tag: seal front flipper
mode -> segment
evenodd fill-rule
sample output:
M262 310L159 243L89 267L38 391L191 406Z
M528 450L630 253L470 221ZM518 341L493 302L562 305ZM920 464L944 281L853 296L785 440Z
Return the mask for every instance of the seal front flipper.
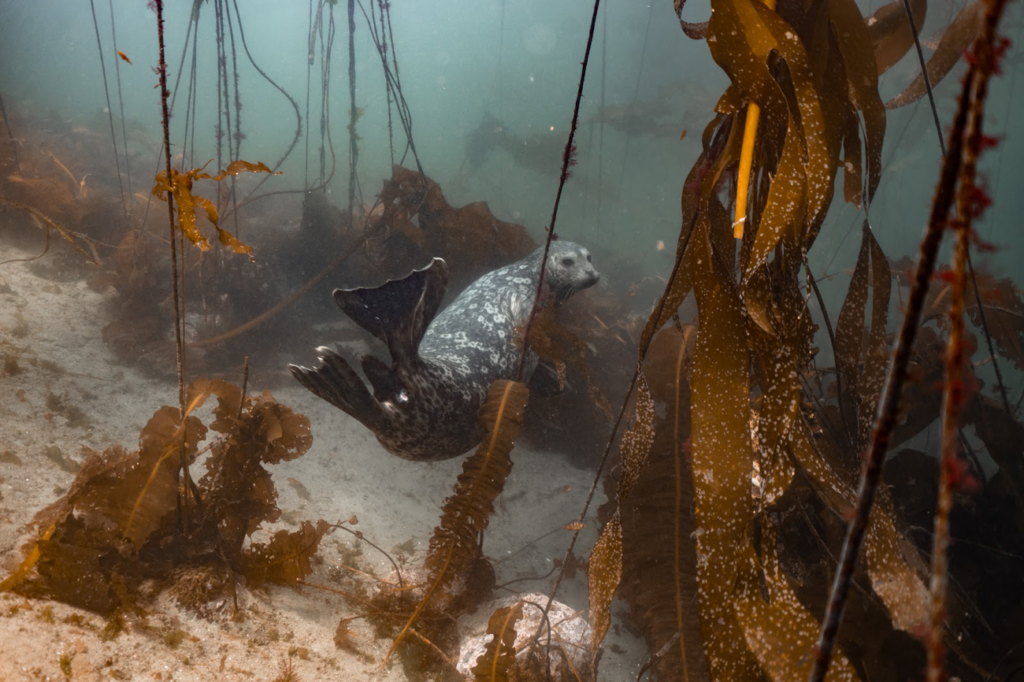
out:
M447 266L443 259L435 258L427 267L414 271L400 280L390 280L376 288L336 289L334 295L335 302L351 319L386 343L395 364L413 363L418 356L418 348L426 330L436 314L446 289L448 273Z
M289 364L290 372L299 382L316 395L339 408L375 432L382 426L387 418L387 414L376 399L371 395L362 380L344 359L337 353L326 347L317 348L321 365L316 370Z

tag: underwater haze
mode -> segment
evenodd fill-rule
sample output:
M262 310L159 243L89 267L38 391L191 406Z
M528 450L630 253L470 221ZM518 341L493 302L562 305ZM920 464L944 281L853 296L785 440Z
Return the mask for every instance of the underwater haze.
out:
M0 679L304 680L1012 680L1024 670L1024 236L1021 4L997 0L402 1L374 0L0 0Z

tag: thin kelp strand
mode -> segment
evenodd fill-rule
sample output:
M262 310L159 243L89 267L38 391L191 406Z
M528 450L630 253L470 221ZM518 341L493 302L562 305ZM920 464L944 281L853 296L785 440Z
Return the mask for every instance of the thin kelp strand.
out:
M348 52L349 59L348 68L348 80L350 104L350 112L348 129L349 133L349 176L348 199L348 221L349 227L353 225L355 197L357 178L356 172L359 153L356 126L359 116L358 108L356 104L356 75L355 52L355 20L354 16L355 0L348 0L347 14L348 18L348 35L349 39Z
M106 99L111 138L113 146L116 170L121 199L124 221L126 230L130 224L128 216L127 201L121 176L120 163L116 136L113 119L113 111L109 94L109 89L105 67L104 51L99 32L94 0L90 0L90 6L94 27L100 61ZM118 60L114 60L116 67ZM123 107L122 109L122 122L123 120Z
M551 243L556 237L556 220L562 194L569 175L569 167L575 164L576 147L574 142L578 123L580 107L589 59L594 37L596 23L601 0L595 0L587 40L568 138L563 151L560 177L550 221L547 230L543 253L540 262L540 271L537 288L523 338L523 349L528 348L530 332L539 311L544 288L546 267ZM516 376L518 380L522 379L526 355L525 351L521 356Z

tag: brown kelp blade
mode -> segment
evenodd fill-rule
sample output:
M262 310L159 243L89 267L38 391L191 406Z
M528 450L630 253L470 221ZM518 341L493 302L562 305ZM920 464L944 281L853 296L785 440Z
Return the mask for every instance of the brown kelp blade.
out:
M480 656L472 671L474 682L510 682L510 668L514 664L516 652L514 645L517 636L516 624L523 615L524 602L520 601L513 606L500 608L494 611L488 619L487 634L491 635L491 640L486 644L484 653Z
M903 0L896 0L879 8L867 21L868 32L873 46L878 75L882 74L902 59L914 44L913 34L908 20ZM924 24L927 12L927 0L910 0L916 28L919 32Z
M977 35L980 27L984 8L982 3L975 0L964 6L964 7L943 34L936 51L927 62L927 71L930 83L933 87L943 79L955 65ZM894 109L913 103L926 94L927 89L923 76L919 75L905 90L885 104L886 109Z
M235 176L242 172L268 173L276 174L262 162L252 163L241 160L237 160L230 163L227 168L214 176L204 172L203 167L182 171L172 168L170 179L167 175L167 171L160 171L156 176L152 194L162 200L166 200L166 194L172 195L178 208L179 226L188 240L204 251L210 248L209 240L199 232L196 222L197 207L203 209L208 219L215 227L220 243L238 253L243 253L252 257L252 248L219 226L219 214L215 206L209 199L192 193L194 180L207 179L219 182L229 176Z
M295 584L313 572L311 561L318 549L319 542L332 526L321 518L315 526L310 521L304 521L298 531L292 532L283 530L276 532L269 543L253 543L245 552L244 571L248 585L257 586L270 582L280 584Z

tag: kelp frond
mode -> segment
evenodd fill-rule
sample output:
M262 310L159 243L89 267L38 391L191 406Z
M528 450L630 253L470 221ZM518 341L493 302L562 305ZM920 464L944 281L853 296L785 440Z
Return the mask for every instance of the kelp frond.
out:
M429 576L429 584L412 614L393 642L384 660L384 665L403 640L404 636L427 609L445 613L459 589L455 583L465 581L473 566L480 559L477 537L488 525L495 501L503 489L504 483L512 468L510 454L521 429L523 417L530 391L520 382L497 380L490 387L480 415L486 434L476 452L465 460L452 495L444 502L440 524L434 529L425 563Z
M86 458L67 494L36 515L37 538L26 545L22 565L0 584L0 589L42 595L107 614L141 597L137 592L142 576L164 575L171 570L206 565L239 572L255 587L266 582L295 583L310 573L310 559L330 525L321 520L315 526L307 521L294 533L280 531L267 543L244 547L244 539L264 523L279 518L274 485L264 465L300 456L312 445L308 419L273 400L268 392L251 399L227 381L199 379L188 388L186 415L169 406L160 407L139 434L139 449L132 453L116 445L100 453L85 448ZM206 460L207 474L194 486L182 486L181 462L192 463L209 429L194 413L213 394L220 400L209 428L222 434ZM178 526L180 496L188 495L196 506L189 534L182 534Z
M210 200L192 193L193 182L197 180L207 179L219 182L230 176L235 176L243 172L266 173L278 175L262 162L252 163L242 160L237 160L230 163L225 169L214 175L203 172L206 167L194 168L183 172L171 167L169 178L167 170L158 172L152 192L154 196L166 202L168 194L172 196L178 208L178 222L183 233L189 241L204 251L210 248L209 240L199 232L196 222L197 207L203 209L209 221L215 226L220 243L238 253L243 253L252 257L252 248L244 244L231 234L219 226L219 212Z

